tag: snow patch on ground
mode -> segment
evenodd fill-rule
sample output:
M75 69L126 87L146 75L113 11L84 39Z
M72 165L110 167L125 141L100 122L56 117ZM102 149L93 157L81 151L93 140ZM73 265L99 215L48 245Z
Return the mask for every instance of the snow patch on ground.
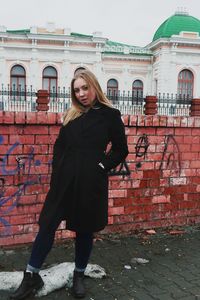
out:
M43 289L39 290L36 296L40 297L48 294L55 290L65 287L71 287L72 283L72 278L74 267L74 263L65 262L60 264L53 266L47 269L41 270L40 274L44 282ZM23 277L23 272L16 271L14 272L0 272L0 290L16 290L18 287ZM92 278L102 278L106 276L105 270L98 265L94 264L88 264L87 268L85 272L85 276L88 276Z

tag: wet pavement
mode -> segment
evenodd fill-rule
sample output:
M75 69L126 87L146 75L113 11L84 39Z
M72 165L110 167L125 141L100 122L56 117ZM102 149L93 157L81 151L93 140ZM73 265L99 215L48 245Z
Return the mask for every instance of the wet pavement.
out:
M158 230L155 234L151 235L144 232L136 235L121 236L119 235L101 236L102 240L98 239L94 242L94 247L90 262L101 266L106 269L107 276L102 279L96 279L86 278L85 282L87 289L87 293L86 300L179 300L200 300L200 227L194 227L180 228L185 231L171 231L166 229ZM23 270L29 256L30 250L30 245L25 247L9 248L0 248L0 271L6 271ZM49 255L43 267L46 268L56 263L69 262L73 262L74 250L74 246L73 241L68 240L62 244L55 245ZM47 299L70 300L74 299L67 290L63 288L39 299ZM0 300L9 299L9 292L5 291L0 291ZM29 300L35 299L33 297L29 297Z

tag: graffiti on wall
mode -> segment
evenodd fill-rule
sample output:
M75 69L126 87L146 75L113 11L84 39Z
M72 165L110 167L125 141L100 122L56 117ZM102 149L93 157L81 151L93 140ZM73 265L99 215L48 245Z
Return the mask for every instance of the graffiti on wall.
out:
M166 169L172 169L176 170L178 174L176 175L180 176L181 168L181 159L179 146L176 140L173 135L167 135L166 137L165 135L164 145L164 149L162 155L161 163L159 169L162 170L165 168Z
M179 146L174 136L170 134L165 136L164 137L164 146L162 151L161 152L161 159L159 168L158 168L160 171L168 169L171 170L175 170L177 171L177 175L180 176L181 170L181 158ZM141 168L142 164L146 160L148 152L148 149L150 145L148 137L145 133L138 138L135 148L136 164L136 168ZM144 159L141 162L140 158ZM139 161L136 160L139 158Z
M0 229L0 236L5 235L9 235L11 232L11 227L7 219L7 217L12 210L17 206L23 205L20 202L21 196L25 194L27 188L32 185L41 184L45 182L45 180L48 182L51 172L52 159L47 162L48 169L47 174L40 174L38 170L39 167L45 164L40 161L41 160L35 159L34 147L30 147L29 153L25 155L14 155L20 143L16 141L7 151L3 157L0 157L0 225L4 226L3 234ZM120 175L129 175L130 173L127 162L123 161L118 167L114 169L109 172L109 176ZM15 178L14 190L10 194L9 189L10 185L7 181L7 177L11 176ZM8 162L11 157L15 159L14 163L10 164ZM3 136L0 136L0 148L3 144Z
M50 171L52 162L50 159L48 162L48 174L37 174L37 167L42 165L41 160L35 160L34 157L35 156L33 147L31 147L29 153L26 155L18 155L14 156L13 153L17 148L19 146L19 142L16 142L9 148L4 156L0 158L0 224L4 226L5 230L0 235L8 235L11 229L8 221L6 217L16 206L20 205L20 200L21 196L25 193L26 188L31 185L40 184L49 178ZM14 176L16 184L14 189L10 194L9 189L10 185L6 183L9 176ZM15 164L8 164L8 161L11 156L15 158ZM3 138L4 137L0 136L0 148L3 143ZM32 168L35 171L33 176L31 173L33 173Z
M20 201L21 196L25 194L27 188L33 185L41 185L46 181L48 184L51 171L52 160L50 160L46 163L42 162L38 159L35 158L34 147L30 147L29 152L25 155L14 155L18 152L19 142L16 142L10 146L5 154L0 159L0 225L4 230L0 231L0 236L11 234L11 226L9 223L9 214L16 206L23 205ZM162 176L162 171L167 169L170 170L176 170L178 176L180 176L181 166L180 149L174 136L170 135L166 135L162 144L162 149L160 152L160 165L156 168L160 170L160 179ZM149 146L150 146L148 135L144 134L139 136L135 147L135 152L136 172L141 168L143 163L148 159ZM129 167L127 161L125 161L117 167L109 172L109 176L121 175L125 176L130 175ZM40 174L40 167L44 164L48 166L46 174ZM4 141L3 136L0 135L0 148ZM14 178L14 182L13 187L9 180L10 177ZM10 190L11 185L12 189Z

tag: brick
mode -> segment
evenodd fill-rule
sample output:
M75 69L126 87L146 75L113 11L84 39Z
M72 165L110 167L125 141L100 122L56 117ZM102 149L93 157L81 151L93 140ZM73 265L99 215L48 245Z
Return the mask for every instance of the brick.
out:
M180 126L183 127L188 127L188 118L183 116L181 116L181 122Z
M182 185L187 183L187 181L185 177L181 177L183 178L170 178L170 184L173 185Z
M154 169L154 162L144 162L141 167L141 170L150 170Z
M26 123L29 124L37 124L37 113L35 112L26 112Z
M15 144L17 142L22 145L24 144L28 144L33 145L34 143L34 136L32 135L10 135L9 139L9 143L11 144Z
M198 175L197 174L196 169L182 169L180 175L180 176L184 176L189 177Z
M187 152L192 151L193 152L191 148L193 145L189 144L179 144L179 148L181 152Z
M135 144L135 137L133 136L127 136L127 140L128 144Z
M141 115L136 116L138 117L137 120L137 125L140 126L145 126L145 116Z
M195 118L195 122L194 127L200 127L200 117L195 117L194 120Z
M16 243L13 237L13 235L9 236L5 236L5 237L0 236L0 246L8 246L15 245Z
M192 134L192 129L190 128L186 128L188 129L184 128L184 130L181 128L175 128L175 135L178 135L176 136L181 135L181 136L184 135L191 136Z
M167 126L169 127L173 127L174 125L174 117L172 117L168 116L167 121Z
M125 188L127 189L132 187L132 181L130 180L120 180L122 179L111 182L110 187L111 189L115 189L119 188L123 189Z
M146 134L149 136L150 135L154 135L155 137L156 132L156 128L151 127L153 128L149 128L143 127L145 128L138 128L137 133L137 135L141 135Z
M56 116L56 123L61 125L63 122L63 113L57 113Z
M47 124L56 124L57 118L56 114L54 113L47 112Z
M165 126L166 128L167 124L167 117L165 116L160 116L160 120L159 125L161 126Z
M40 212L42 208L42 204L39 204L35 205L20 205L17 207L17 211L19 214L28 215L26 214L31 214L40 213ZM35 219L34 220L35 222Z
M152 144L159 144L164 143L164 137L162 136L151 136L147 137L149 138L149 143Z
M109 198L119 198L123 197L123 198L127 196L127 191L125 190L110 190L109 193Z
M157 126L155 127L159 126L160 120L160 116L155 116L157 115L153 116L153 126Z
M43 145L39 144L41 145L23 145L23 154L28 154L32 153L32 149L34 149L34 154L41 154L45 155L47 154L48 156L49 152L49 145Z
M58 135L59 132L61 127L59 126L50 126L49 128L49 132L50 136L52 134Z
M46 112L41 111L37 112L37 124L48 124L48 113Z
M193 117L188 117L188 127L194 127L195 125L195 118Z
M24 112L16 112L15 115L15 123L18 124L25 124L26 117L26 113Z
M191 144L193 142L193 138L195 137L192 136L184 135L183 138L183 143L186 144Z
M28 204L28 205L37 203L36 202L36 195L22 195L20 198L19 204L21 205L21 204L25 205L23 204Z
M14 235L14 244L25 244L33 242L33 241L35 238L36 234L34 233L30 233L26 234Z
M125 126L128 126L129 122L129 115L123 115L122 118L122 120Z
M199 169L200 167L200 160L194 160L190 162L190 168L193 168L191 169L195 168Z
M160 170L144 170L143 173L143 177L146 178L159 178L160 176Z
M162 135L162 136L171 134L174 135L174 128L162 128L158 127L156 130L156 135Z
M23 133L24 126L22 125L16 124L18 125L12 125L6 126L7 130L7 131L9 134L13 134L22 135Z
M159 195L161 196L156 196L152 197L152 203L166 203L170 202L170 195L164 196L166 195Z
M130 206L124 207L124 214L126 215L135 214L139 214L144 212L145 210L145 206L141 205L136 205L138 206Z
M200 145L198 144L192 144L191 147L191 152L200 152Z
M108 224L111 225L115 222L114 221L113 216L109 216L108 219Z
M52 142L52 140L50 135L45 135L45 134L43 135L39 134L35 136L35 144L51 144Z
M185 153L181 153L182 160L196 160L200 157L199 156L198 152L183 152Z
M8 140L9 136L4 134L1 134L1 140L1 144L6 145L8 144ZM0 132L1 133L1 130Z
M112 220L114 224L116 224L129 223L134 222L134 216L132 215L114 215L113 217L112 215Z
M124 214L124 207L111 207L108 209L109 215L113 216L111 215L119 215Z
M0 111L0 124L3 124L3 120L4 112L2 111Z
M148 126L153 126L153 116L149 115L146 115L145 118L145 126L150 127Z
M14 124L15 113L13 112L4 112L3 119L3 123L6 124Z
M181 117L174 117L174 127L180 127L181 121Z
M130 114L129 122L129 126L136 126L137 124L137 116L131 115Z
M191 133L192 136L198 136L199 138L200 134L200 128L192 128Z
M115 199L114 197L113 202L113 203L112 207L114 204L115 208L117 206L125 206L123 207L130 205L134 204L133 203L133 199L131 198L117 198Z
M35 217L36 216L27 214L25 215L19 215L11 216L9 222L10 220L10 224L13 225L17 224L21 225L22 224L35 223Z
M44 134L48 134L48 128L47 126L35 125L29 125L31 126L27 126L24 128L24 132L22 132L26 135L27 134L39 134L43 135Z

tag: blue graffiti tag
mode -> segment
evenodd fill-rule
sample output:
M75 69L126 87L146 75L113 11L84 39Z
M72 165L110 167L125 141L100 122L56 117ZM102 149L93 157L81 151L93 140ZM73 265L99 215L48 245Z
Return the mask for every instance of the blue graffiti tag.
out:
M0 158L0 174L5 176L12 175L16 175L16 174L20 177L21 173L26 176L26 180L18 184L18 186L16 190L13 194L6 197L5 194L6 190L5 189L5 179L0 177L0 213L1 211L0 219L0 223L2 223L5 229L3 233L0 233L0 236L7 235L11 234L11 224L4 217L15 208L20 202L20 198L24 193L27 187L34 184L41 184L42 180L48 178L48 175L37 175L36 179L31 178L31 168L32 166L36 167L42 165L40 160L34 160L34 149L32 146L29 153L25 156L16 156L16 160L17 164L16 167L11 170L7 170L7 162L9 157L12 153L18 146L21 143L17 142L12 145L3 158ZM0 135L0 145L3 144L4 139ZM12 203L9 207L6 206L9 201ZM49 167L52 162L51 160L47 163ZM3 209L6 207L4 211Z

